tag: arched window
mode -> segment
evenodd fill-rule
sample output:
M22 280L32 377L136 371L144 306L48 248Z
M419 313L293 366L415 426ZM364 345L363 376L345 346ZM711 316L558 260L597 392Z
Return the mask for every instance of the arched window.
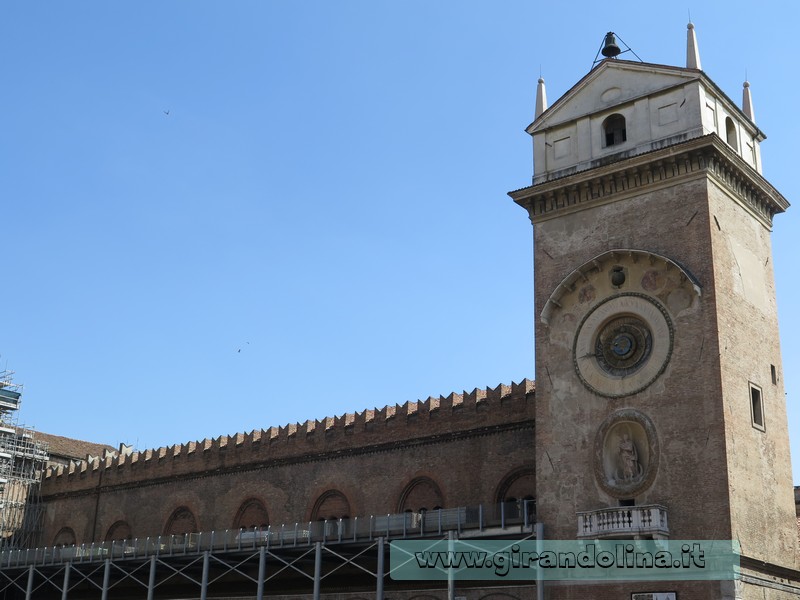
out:
M324 535L325 539L346 535L348 527L346 522L351 514L350 505L345 495L337 490L328 490L321 495L317 500L312 510L311 519L320 523L320 527L319 531ZM340 519L342 524L340 529Z
M264 529L269 526L269 518L267 510L263 503L259 499L251 498L243 502L236 514L233 525L233 529L249 529L260 528Z
M178 535L191 533L195 533L198 531L196 519L191 510L184 506L176 509L169 518L165 527L164 534L168 536L173 535Z
M627 140L626 125L626 119L620 114L613 114L606 119L603 123L604 141L604 146L607 147L613 146L621 144Z
M502 505L502 513L505 519L522 519L527 513L527 521L531 524L535 519L535 472L533 468L521 468L508 473L501 482L497 489L496 498L498 505Z
M62 527L56 535L53 541L53 546L61 547L68 546L72 546L76 544L76 537L73 529L69 527Z
M341 518L347 518L351 512L349 503L346 497L340 492L336 490L328 490L321 495L317 500L312 510L311 521L326 520L337 520Z
M398 512L423 512L432 507L434 510L440 508L444 505L442 493L438 485L431 479L427 477L419 477L414 479L406 486L401 495L398 508Z
M126 521L120 520L111 525L105 537L105 541L124 540L128 540L133 538L130 526Z
M738 151L738 139L736 127L734 121L730 117L726 117L725 123L726 127L726 141L733 149Z

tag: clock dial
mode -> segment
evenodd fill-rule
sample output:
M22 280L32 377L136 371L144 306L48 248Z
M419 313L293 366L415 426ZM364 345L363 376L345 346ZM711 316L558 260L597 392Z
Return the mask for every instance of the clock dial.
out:
M665 369L671 355L673 340L673 326L666 310L654 299L643 294L627 293L613 296L596 305L582 320L575 337L573 349L573 359L578 376L586 387L602 396L611 397L620 397L634 394L648 387Z
M594 355L600 367L609 374L623 376L636 372L649 358L652 348L652 334L646 323L634 316L622 316L613 319L601 328L597 336Z

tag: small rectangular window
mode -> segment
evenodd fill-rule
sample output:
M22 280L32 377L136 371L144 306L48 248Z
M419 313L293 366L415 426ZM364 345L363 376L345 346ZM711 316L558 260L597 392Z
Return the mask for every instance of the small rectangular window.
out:
M770 365L771 373L771 378L773 385L777 385L777 374L775 365Z
M760 388L754 384L750 383L750 395L751 417L752 426L762 431L765 431L764 418L764 413L762 392Z

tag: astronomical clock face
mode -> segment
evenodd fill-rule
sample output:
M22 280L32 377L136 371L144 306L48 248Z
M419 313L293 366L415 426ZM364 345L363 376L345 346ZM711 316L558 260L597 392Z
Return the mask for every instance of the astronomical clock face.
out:
M673 329L670 316L657 300L641 293L620 293L604 299L586 314L579 326L573 343L573 360L578 377L587 388L602 396L619 397L634 394L648 387L665 369L672 352L673 340Z
M687 311L696 311L701 291L692 276L677 264L664 257L637 250L609 251L579 267L559 284L546 303L541 318L549 327L551 348L562 348L571 354L571 361L580 384L598 396L608 398L620 398L630 396L648 389L667 369L673 352L676 319ZM564 378L565 394L571 383Z

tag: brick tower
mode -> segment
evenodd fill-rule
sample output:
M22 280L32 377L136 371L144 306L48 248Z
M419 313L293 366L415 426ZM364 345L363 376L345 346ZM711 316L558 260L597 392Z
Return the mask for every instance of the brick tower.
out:
M533 224L536 328L536 430L537 516L549 539L606 538L735 539L741 543L744 578L735 582L700 582L656 585L685 597L783 597L795 594L797 540L770 240L773 216L789 204L762 176L759 145L766 137L755 124L748 83L739 109L701 69L694 31L689 24L686 68L620 60L612 53L548 108L540 78L535 121L526 130L534 139L534 184L509 195L528 212ZM630 598L643 584L609 586L609 597ZM553 585L550 597L585 597L568 585Z

